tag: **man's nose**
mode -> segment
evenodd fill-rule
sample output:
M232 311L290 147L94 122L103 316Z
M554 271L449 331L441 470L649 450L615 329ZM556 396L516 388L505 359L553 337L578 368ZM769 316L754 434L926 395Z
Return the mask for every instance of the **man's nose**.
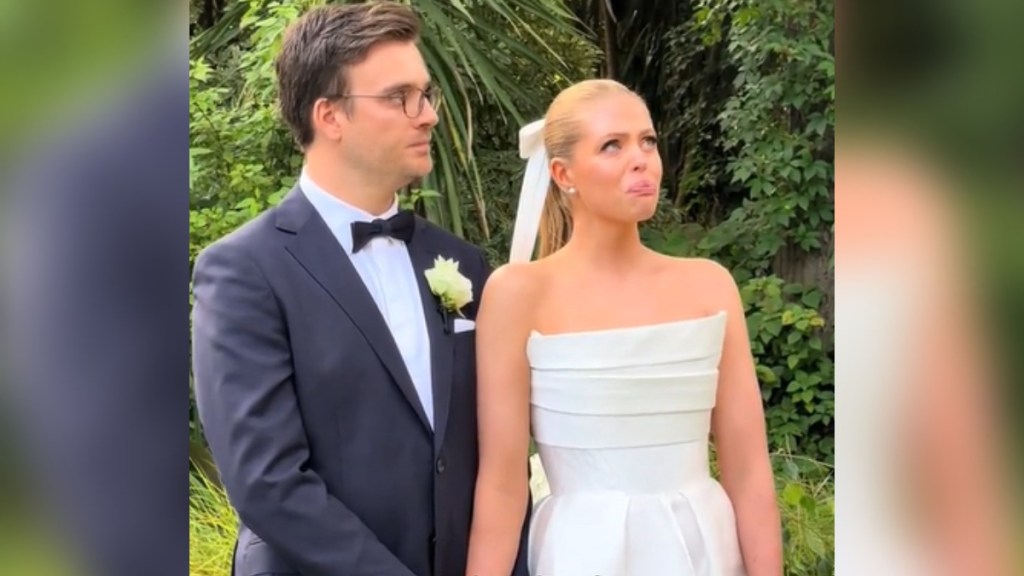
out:
M422 109L419 115L414 119L418 127L426 128L435 126L439 120L439 116L436 109L428 101L424 101Z

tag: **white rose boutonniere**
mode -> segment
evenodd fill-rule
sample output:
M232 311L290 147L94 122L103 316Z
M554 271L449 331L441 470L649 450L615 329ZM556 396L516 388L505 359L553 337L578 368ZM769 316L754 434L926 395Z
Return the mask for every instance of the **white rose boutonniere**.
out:
M466 305L473 301L472 282L460 273L458 262L452 259L446 259L439 256L435 259L434 267L424 272L431 291L439 300L447 325L447 315L450 311L464 318L461 309Z

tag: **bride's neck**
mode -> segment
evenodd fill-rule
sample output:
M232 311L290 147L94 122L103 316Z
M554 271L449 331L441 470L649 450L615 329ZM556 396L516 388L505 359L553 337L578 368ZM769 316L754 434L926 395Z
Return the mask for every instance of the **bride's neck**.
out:
M586 263L591 268L595 267L612 271L620 271L632 269L648 251L641 241L637 225L608 222L603 222L581 219L574 224L573 234L563 250L564 254L580 262Z

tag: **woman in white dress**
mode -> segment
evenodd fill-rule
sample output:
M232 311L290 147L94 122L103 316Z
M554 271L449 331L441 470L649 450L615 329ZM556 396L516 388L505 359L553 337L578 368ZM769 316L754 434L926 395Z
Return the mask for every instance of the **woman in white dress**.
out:
M529 158L513 241L511 262L495 271L485 287L477 317L480 459L467 576L508 576L514 563L529 499L528 448L532 432L549 482L551 493L535 503L529 526L529 566L532 576L781 575L781 526L768 454L763 409L739 293L729 270L709 260L671 258L647 249L640 241L638 223L654 215L663 170L651 118L641 97L611 80L589 80L570 87L555 99L544 118L521 131L521 156ZM710 476L708 445L713 437L722 483ZM538 225L540 229L540 259L530 262Z

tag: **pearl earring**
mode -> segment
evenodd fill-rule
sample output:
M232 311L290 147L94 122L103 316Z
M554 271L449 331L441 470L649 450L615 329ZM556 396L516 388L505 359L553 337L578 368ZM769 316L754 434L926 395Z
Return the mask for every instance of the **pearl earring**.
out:
M570 187L564 191L567 194L574 194L577 192L576 191L575 187Z

